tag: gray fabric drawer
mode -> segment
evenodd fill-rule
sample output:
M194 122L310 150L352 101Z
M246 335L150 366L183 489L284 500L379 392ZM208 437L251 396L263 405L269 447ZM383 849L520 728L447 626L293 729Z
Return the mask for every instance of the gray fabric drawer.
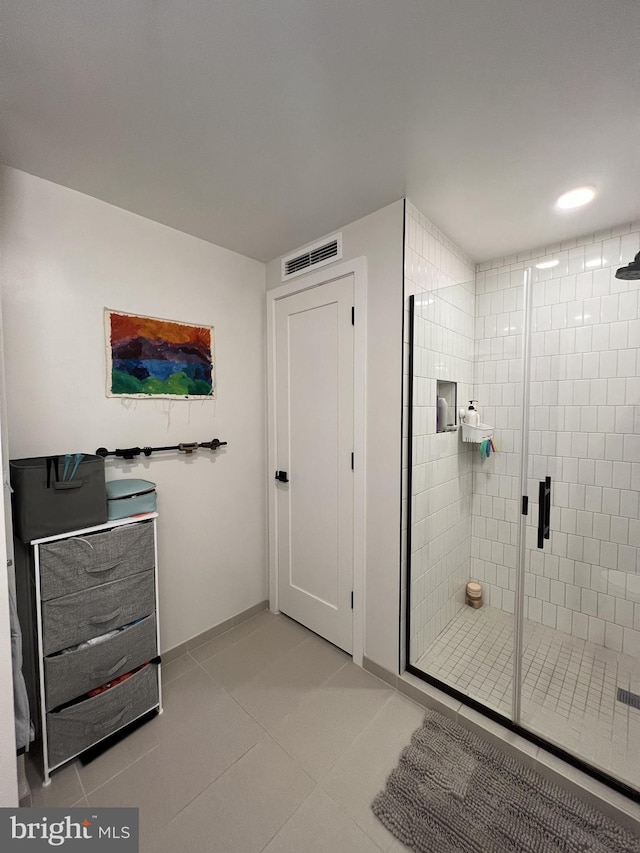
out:
M158 690L157 665L149 665L120 684L95 697L84 700L61 710L47 714L48 747L49 764L54 766L87 749L158 705L159 701Z
M153 521L124 525L104 532L52 542L40 546L41 599L44 601L154 568L155 560L153 528Z
M96 645L44 659L46 684L46 709L50 710L64 703L68 702L156 657L158 653L157 648L155 615L153 614L123 630L115 636Z
M155 611L155 592L154 571L147 571L136 575L42 603L43 633L43 654L48 655L77 644L148 615Z

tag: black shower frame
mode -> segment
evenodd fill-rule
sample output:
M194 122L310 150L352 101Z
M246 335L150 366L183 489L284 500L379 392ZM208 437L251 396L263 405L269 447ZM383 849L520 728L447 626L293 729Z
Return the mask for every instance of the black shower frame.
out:
M614 777L510 720L482 703L418 668L410 663L411 635L411 566L412 520L413 442L413 367L415 297L411 294L409 301L407 408L407 426L408 430L407 447L407 492L406 562L405 635L406 671L506 728L595 779L629 798L636 803L640 803L640 792Z

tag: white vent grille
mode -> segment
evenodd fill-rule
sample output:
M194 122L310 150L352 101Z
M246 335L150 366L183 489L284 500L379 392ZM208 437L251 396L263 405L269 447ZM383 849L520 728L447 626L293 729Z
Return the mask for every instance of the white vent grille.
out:
M336 234L318 243L306 247L282 259L282 281L286 280L306 272L309 268L321 266L342 258L342 234Z

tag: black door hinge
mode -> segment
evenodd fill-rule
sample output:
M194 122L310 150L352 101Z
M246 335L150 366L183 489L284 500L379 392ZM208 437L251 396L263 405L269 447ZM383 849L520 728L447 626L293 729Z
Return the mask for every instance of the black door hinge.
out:
M354 593L352 590L351 595L351 608L353 611L354 607Z
M528 496L522 496L522 515L528 515Z
M351 455L351 469L354 470L354 452L352 452Z
M351 319L352 325L355 325L355 307L352 307L351 312Z

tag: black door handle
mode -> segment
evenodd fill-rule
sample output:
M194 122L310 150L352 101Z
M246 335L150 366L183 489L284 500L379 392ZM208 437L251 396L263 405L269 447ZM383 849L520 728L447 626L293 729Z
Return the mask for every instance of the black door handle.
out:
M551 479L549 476L545 478L545 524L544 539L550 539L550 521L551 499Z
M289 481L288 476L286 471L276 471L275 475L275 479L283 483L288 483Z
M551 479L548 475L544 481L539 482L539 500L538 513L539 517L538 524L538 548L543 548L544 544L544 539L550 539L550 519L551 497Z

